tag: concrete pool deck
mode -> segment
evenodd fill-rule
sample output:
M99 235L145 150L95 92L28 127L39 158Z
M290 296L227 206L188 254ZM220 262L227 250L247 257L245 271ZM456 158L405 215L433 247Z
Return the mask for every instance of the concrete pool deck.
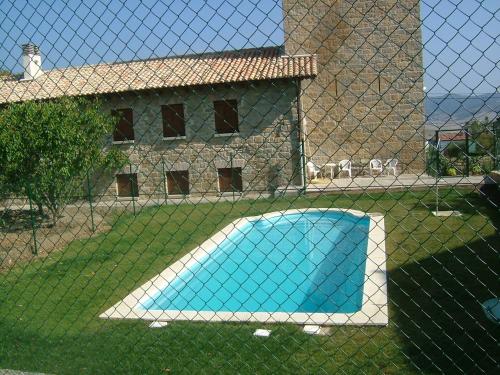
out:
M253 322L270 323L285 322L299 324L335 325L341 324L358 325L387 325L388 321L385 237L384 217L380 214L367 214L359 211L346 209L302 209L273 212L258 216L237 219L210 238L157 275L100 315L103 319L139 319L151 321L172 321L176 320L214 322ZM216 311L164 310L144 310L138 306L141 302L158 294L177 277L179 273L201 262L221 244L233 231L237 231L250 221L274 217L285 214L319 212L333 211L347 213L360 217L368 216L370 219L363 289L363 298L361 310L354 313L309 313L299 312L295 313L279 312L238 312Z
M411 189L439 187L445 188L456 187L477 187L486 184L492 183L493 180L487 176L473 176L441 177L436 180L436 178L428 175L403 174L396 176L379 176L375 177L369 176L363 176L351 178L346 178L322 179L315 182L313 181L307 185L307 191L311 193L319 192L351 191L356 192L370 190L381 190L386 191L390 190Z

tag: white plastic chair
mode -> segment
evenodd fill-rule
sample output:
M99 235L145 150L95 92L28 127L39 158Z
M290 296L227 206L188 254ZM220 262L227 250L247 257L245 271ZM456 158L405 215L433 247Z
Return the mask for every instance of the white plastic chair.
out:
M310 161L306 163L307 169L307 173L310 180L312 175L312 179L317 179L318 174L321 172L321 169L315 165L312 161Z
M352 164L350 160L341 160L339 163L339 173L345 171L346 173L347 171L350 178L352 177L352 172L351 170Z
M370 169L370 175L374 176L373 175L374 170L375 172L382 173L383 169L383 165L381 160L379 159L373 159L371 160L370 161L369 167Z
M385 164L384 167L384 168L387 172L388 175L391 169L395 177L397 174L397 168L398 160L396 159L388 159Z

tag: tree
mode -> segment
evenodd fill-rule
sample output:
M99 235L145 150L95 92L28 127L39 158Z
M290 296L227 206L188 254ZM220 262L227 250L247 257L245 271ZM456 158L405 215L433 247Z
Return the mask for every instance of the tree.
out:
M15 74L9 71L10 70L0 69L0 80L11 80L19 78L22 75L18 74Z
M54 100L39 102L32 101L9 104L0 111L0 182L13 194L29 195L42 214L44 207L48 209L54 224L60 216L62 209L73 199L75 192L81 188L89 170L118 168L127 161L124 154L113 148L106 149L106 137L114 130L117 120L102 110L100 102L96 99L74 98L62 98Z
M466 126L471 136L471 143L472 153L482 155L491 155L493 152L494 142L493 123L487 117L482 121L474 120L467 123Z
M4 69L0 69L0 79L4 78L8 78L12 76L12 73L9 71Z

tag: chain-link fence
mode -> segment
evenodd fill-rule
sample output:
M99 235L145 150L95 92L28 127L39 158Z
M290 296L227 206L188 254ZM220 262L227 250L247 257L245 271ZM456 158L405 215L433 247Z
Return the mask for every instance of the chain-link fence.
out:
M43 3L3 1L0 11L0 368L47 373L444 373L458 374L497 373L499 369L499 160L500 4L495 0L452 1L448 0L177 0L85 2L55 0Z
M496 144L497 140L494 129L494 123L490 123L483 124L476 122L472 124L472 129L468 127L457 129L436 130L433 139L429 140L427 152L427 173L434 176L456 176L487 175L495 169L497 157L496 150L497 146Z

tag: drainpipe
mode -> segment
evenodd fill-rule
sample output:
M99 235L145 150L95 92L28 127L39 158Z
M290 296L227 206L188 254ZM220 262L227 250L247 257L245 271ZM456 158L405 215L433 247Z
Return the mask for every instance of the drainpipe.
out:
M297 109L298 129L299 133L298 137L299 141L300 165L300 174L302 185L302 194L306 194L307 184L307 180L305 154L305 135L303 127L303 116L301 98L302 89L301 86L301 79L297 79L296 82Z

